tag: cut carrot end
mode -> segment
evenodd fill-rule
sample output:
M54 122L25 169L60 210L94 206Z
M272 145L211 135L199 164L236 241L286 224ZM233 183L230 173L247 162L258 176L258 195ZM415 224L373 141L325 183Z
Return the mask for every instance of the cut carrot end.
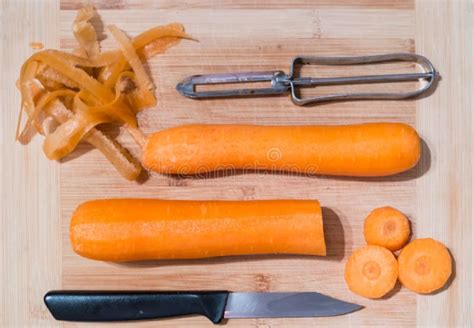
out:
M351 291L361 296L369 298L381 298L394 288L396 283L398 273L397 262L393 254L388 250L382 247L373 245L369 245L355 251L350 257L345 268L345 278L347 285Z
M433 292L439 289L445 285L452 273L452 259L450 254L446 247L441 243L430 238L417 239L408 244L402 251L398 259L399 278L403 286L415 292L425 294Z
M75 252L82 256L96 260L113 261L128 261L174 259L193 259L222 256L283 253L287 254L326 255L322 213L319 201L299 200L231 201L190 201L143 199L107 199L87 202L79 206L72 216L70 227L71 244Z
M375 209L368 215L364 223L364 234L366 242L370 245L376 245L384 247L391 251L395 251L400 249L408 242L410 235L410 225L406 216L396 209L388 206Z

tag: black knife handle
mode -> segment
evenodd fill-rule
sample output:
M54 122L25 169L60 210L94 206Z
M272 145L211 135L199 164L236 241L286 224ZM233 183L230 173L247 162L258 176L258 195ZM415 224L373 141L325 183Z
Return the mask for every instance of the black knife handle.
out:
M49 291L44 298L44 302L56 320L85 322L139 320L162 318L190 315L203 315L217 325L223 318L228 296L228 291L201 291L157 292L135 291L124 292L114 291Z

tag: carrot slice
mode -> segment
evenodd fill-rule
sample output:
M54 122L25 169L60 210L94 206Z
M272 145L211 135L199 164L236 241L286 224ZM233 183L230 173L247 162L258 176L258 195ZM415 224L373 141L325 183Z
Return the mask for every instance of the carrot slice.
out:
M452 261L451 256L446 247L441 243L430 238L417 239L408 244L401 252L398 260L399 278L403 286L415 292L425 294L430 293L439 289L445 285L452 273Z
M364 223L364 236L368 244L381 246L393 251L399 250L408 242L410 234L410 227L408 219L403 213L392 207L388 206L374 209L367 217Z
M397 262L393 254L385 248L373 245L368 245L355 251L350 257L345 268L345 278L347 285L351 291L359 295L369 298L381 298L394 288L396 283L398 273Z

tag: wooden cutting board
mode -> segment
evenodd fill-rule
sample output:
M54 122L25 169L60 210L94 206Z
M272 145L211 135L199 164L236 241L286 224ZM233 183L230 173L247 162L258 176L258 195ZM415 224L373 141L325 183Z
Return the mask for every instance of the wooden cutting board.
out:
M363 218L375 207L389 204L400 209L410 217L416 230L414 217L416 194L414 179L423 173L423 166L395 177L376 179L335 178L284 174L216 174L206 178L177 178L155 174L138 183L130 183L121 178L99 152L85 145L61 163L60 172L60 199L63 228L63 289L224 289L236 291L317 291L367 307L356 314L332 318L229 320L228 326L289 326L385 324L415 324L416 296L405 289L398 288L384 300L371 301L357 296L348 291L343 278L344 265L352 250L365 244L362 233ZM355 55L414 51L414 5L412 1L400 1L389 5L349 6L312 5L308 2L301 1L296 3L257 5L253 2L226 2L216 6L212 2L186 5L182 3L119 3L112 6L98 4L103 27L114 23L132 36L150 27L177 21L184 24L188 32L200 42L184 41L178 46L150 61L149 69L157 86L158 106L140 114L140 125L146 133L186 123L290 124L346 124L364 122L393 121L415 124L415 101L366 102L352 102L303 107L294 106L288 97L198 101L190 100L180 96L175 89L176 84L186 76L199 73L271 70L275 69L288 70L291 59L297 55ZM234 257L191 261L161 261L132 264L103 263L84 259L73 253L70 246L68 227L72 211L83 201L102 197L135 197L177 199L319 199L322 205L329 253L327 257L279 256ZM61 48L70 49L76 45L70 30L77 6L65 1L61 5ZM161 322L163 326L210 326L205 318L192 317ZM138 149L125 134L120 136L132 149ZM115 47L114 41L110 37L103 42L104 47ZM349 74L362 73L375 68L369 67L362 70L355 68ZM414 71L412 66L404 65L406 71ZM156 325L149 322L143 326Z
M418 167L398 176L380 179L361 179L281 174L214 174L205 179L175 178L153 174L137 183L124 181L98 152L84 145L59 164L46 160L41 150L42 139L37 137L26 147L13 141L19 98L15 85L21 63L34 52L27 45L32 41L43 41L48 48L70 49L75 46L70 27L80 1L64 0L26 1L2 1L0 18L2 22L1 143L2 159L0 173L2 192L0 199L2 256L0 327L99 326L95 324L66 324L54 321L42 302L43 293L52 289L191 289L198 290L227 289L237 291L317 291L348 301L365 305L365 309L354 314L329 318L228 320L227 326L288 327L333 326L473 326L473 253L472 170L473 156L472 85L474 74L472 67L474 7L472 0L370 0L361 1L341 0L250 1L246 0L201 1L181 0L94 0L102 19L97 25L115 24L132 36L150 27L176 21L181 22L199 42L186 41L150 61L149 70L157 87L158 105L140 115L140 126L146 133L186 123L296 124L340 124L383 121L403 122L416 126L425 143L421 162ZM104 263L83 259L71 251L68 235L69 218L76 206L85 200L106 197L137 197L175 199L319 199L323 207L328 253L327 257L279 256L233 257L191 261L162 261L127 264ZM364 101L327 104L310 107L295 107L288 97L199 101L182 98L175 90L176 83L190 74L275 69L287 71L292 57L296 55L355 55L415 51L431 59L443 76L435 94L416 101ZM390 204L405 212L411 220L415 236L436 238L447 244L456 259L456 274L450 288L434 295L417 296L398 286L388 297L373 302L348 292L343 279L344 264L353 250L363 245L362 220L372 208ZM211 327L210 322L199 316L178 319L118 324L133 327ZM111 131L138 155L138 148L127 136L119 131ZM385 66L387 72L414 71L413 65ZM318 67L313 73L325 76L334 71ZM368 73L352 67L343 74ZM115 47L113 40L105 39L104 48Z

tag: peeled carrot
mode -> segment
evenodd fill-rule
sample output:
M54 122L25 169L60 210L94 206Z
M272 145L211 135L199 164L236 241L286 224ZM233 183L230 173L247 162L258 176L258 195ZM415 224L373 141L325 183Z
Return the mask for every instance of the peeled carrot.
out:
M444 286L448 280L452 273L452 261L451 256L446 247L441 243L430 238L416 239L403 248L398 259L399 278L402 284L409 289L415 292L424 294L433 292Z
M396 283L398 273L397 262L393 254L385 248L373 245L368 245L355 251L350 257L345 268L345 279L348 286L351 291L359 295L369 298L380 298L393 289Z
M402 213L396 209L388 206L375 209L369 214L364 223L364 235L368 244L381 246L393 251L399 250L408 242L410 235L410 226L407 217Z
M385 176L395 174L409 169L416 165L420 156L420 140L415 130L408 125L396 123L373 123L341 126L264 126L242 125L186 125L157 132L149 136L144 151L143 163L147 168L161 173L174 174L196 174L211 171L227 169L258 169L297 172L305 174L324 174L346 176Z
M189 201L138 199L110 199L89 201L79 206L72 217L70 228L70 236L73 249L78 254L88 258L107 261L122 261L170 259L190 259L220 256L277 253L319 255L326 255L322 216L321 209L318 201L306 200L225 201Z

